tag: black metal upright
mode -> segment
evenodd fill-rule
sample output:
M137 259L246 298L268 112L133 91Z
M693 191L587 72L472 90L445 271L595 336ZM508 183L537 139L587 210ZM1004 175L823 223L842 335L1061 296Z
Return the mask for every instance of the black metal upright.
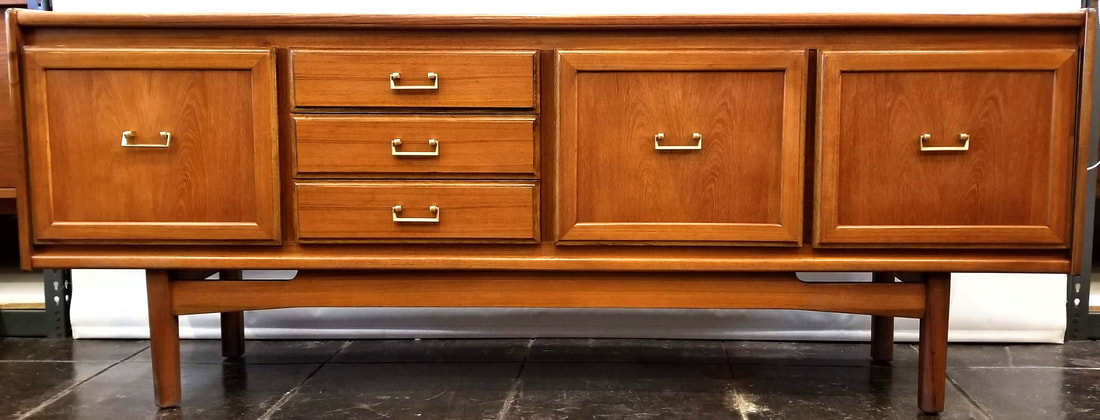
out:
M1100 314L1090 314L1089 310L1090 306L1089 301L1091 277L1093 266L1094 231L1096 226L1096 201L1090 193L1086 202L1084 234L1080 272L1080 276L1070 276L1067 285L1067 327L1065 336L1066 340L1079 340L1093 338L1100 338ZM1098 140L1100 140L1100 73L1094 69L1100 69L1100 55L1094 54L1092 66L1094 67L1091 96L1093 105L1090 117L1089 148L1089 163L1098 162ZM1086 176L1086 192L1096 191L1097 185L1096 169L1092 169ZM1082 0L1082 7L1096 9L1098 0ZM1096 37L1098 28L1091 28L1091 36Z

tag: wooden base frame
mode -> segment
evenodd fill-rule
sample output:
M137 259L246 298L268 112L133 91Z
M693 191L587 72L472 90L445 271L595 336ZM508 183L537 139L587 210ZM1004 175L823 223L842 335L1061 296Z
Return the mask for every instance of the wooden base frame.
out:
M873 315L872 358L883 363L892 358L893 317L921 318L918 406L925 413L937 413L943 410L946 379L946 358L950 273L890 274L876 272L872 283L804 283L792 273L643 273L617 274L582 272L391 272L302 271L292 280L242 280L239 271L223 271L219 281L204 280L190 272L149 269L147 279L156 404L161 407L179 406L181 399L178 315L205 313L222 313L223 356L236 358L243 354L243 311L295 307L497 307L795 309Z

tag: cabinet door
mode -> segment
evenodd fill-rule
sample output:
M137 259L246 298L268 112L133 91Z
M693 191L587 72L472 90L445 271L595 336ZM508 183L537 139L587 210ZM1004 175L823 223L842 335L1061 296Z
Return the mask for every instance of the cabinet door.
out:
M562 242L605 242L626 243L799 245L801 241L804 120L807 57L803 51L704 51L560 52L558 240Z
M65 241L278 241L279 235L274 54L267 50L111 50L27 49L25 80L34 238L40 242Z
M1033 247L1065 248L1068 239L1071 198L1078 60L1075 50L1033 50L1025 51L936 51L822 52L817 186L819 198L816 214L815 244L834 246Z

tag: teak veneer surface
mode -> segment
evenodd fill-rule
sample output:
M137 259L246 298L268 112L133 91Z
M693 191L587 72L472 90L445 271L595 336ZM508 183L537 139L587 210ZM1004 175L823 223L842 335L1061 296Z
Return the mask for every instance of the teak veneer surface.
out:
M215 266L230 269L424 269L648 271L921 271L933 266L956 272L1067 272L1070 268L1064 253L1055 251L889 250L815 250L808 247L786 248L607 246L557 246L547 241L537 244L497 245L425 245L397 244L377 245L288 243L281 247L186 247L146 246L141 247L54 245L39 247L33 259L36 267L47 268L83 267L90 268L204 268Z
M561 241L741 242L799 245L801 237L802 151L807 57L804 51L716 51L696 52L648 51L564 51L560 53L559 153L560 191L558 204ZM660 150L656 147L681 147L699 145L699 150Z
M363 239L420 240L445 239L490 241L495 240L521 240L533 243L538 238L537 223L537 186L531 183L463 182L298 182L296 188L299 235L303 240L345 240ZM435 218L437 222L395 222L393 217L410 218ZM393 212L393 206L401 206L402 210L396 217ZM430 205L439 209L434 215L429 210Z
M313 50L291 48L290 54L294 104L299 107L391 107L532 108L536 97L535 85L534 51L451 50L439 51L415 51ZM434 81L428 79L429 72L438 75ZM396 72L401 77L391 81L391 74ZM394 86L407 88L403 90L392 89Z
M19 161L20 155L19 151L21 142L20 132L16 130L10 102L4 102L0 109L0 188L13 188L17 186L21 178L20 167L14 163ZM0 86L5 87L9 86L8 73L0 70ZM7 50L7 38L0 38L0 50ZM0 60L0 64L6 67L8 63L8 58L5 54Z
M156 403L164 408L181 404L178 314L221 312L225 356L243 352L243 311L303 306L570 307L798 309L874 315L874 359L890 359L893 316L921 318L918 406L927 414L944 410L950 272L1079 273L1085 212L1088 146L1095 9L1064 13L999 15L486 16L212 15L101 15L27 12L7 14L9 75L18 146L16 192L25 268L146 268ZM802 283L795 271L873 271L874 283ZM134 130L140 143L162 130L180 130L173 149L119 149L121 130ZM240 281L243 268L301 270L289 281ZM951 146L962 132L971 136L969 151L922 152L919 137L929 133L928 146ZM666 151L657 146L693 144L693 132L702 135L702 149ZM434 148L440 156L399 156ZM222 279L196 281L216 270Z
M822 51L820 137L820 197L818 239L821 244L934 244L942 247L979 244L1029 247L1067 247L1071 197L1078 59L1074 49L1050 50L931 52L895 51L857 52ZM920 136L929 134L928 147L959 147L961 134L969 135L969 151L922 151Z
M470 116L466 115L368 116L306 116L294 116L296 173L300 176L353 177L357 175L438 174L458 175L463 174L513 174L533 177L535 173L537 148L534 116ZM393 139L401 139L400 152L438 152L438 156L393 156ZM438 141L438 149L429 145L429 139Z
M29 162L33 189L32 198L35 240L65 240L277 240L279 220L275 203L274 94L274 55L268 50L84 50L77 52L54 49L32 49L26 53L25 92L27 97ZM124 147L119 143L127 130L133 135L129 142L141 145L162 144L164 148Z
M187 314L217 312L235 308L268 309L300 306L445 307L548 307L561 308L602 307L629 308L716 308L771 309L787 308L896 316L919 317L925 312L924 284L887 285L862 283L841 283L819 284L802 282L789 273L746 273L733 276L703 273L670 275L661 273L617 275L569 272L565 273L469 272L446 273L420 272L402 273L384 272L347 274L339 272L300 272L296 278L288 281L173 281L172 302L173 314Z
M960 26L987 28L992 27L1022 27L1026 28L1063 27L1079 28L1084 23L1085 13L1081 11L1057 13L1003 14L989 15L969 14L788 14L714 15L560 16L461 16L405 15L275 14L162 15L63 13L44 13L31 11L18 13L18 23L23 26L83 27L232 28L323 28L327 27L362 28L403 28L407 29L444 28L472 29L515 28L561 29L642 28L676 29L683 28L751 28L756 27L779 28L790 27L813 28L938 28Z
M658 269L737 270L770 265L769 269L826 270L869 269L983 271L1074 272L1069 260L1079 249L1068 240L1081 230L1069 213L1077 214L1080 201L1063 198L1064 221L1030 212L1025 219L1053 232L1046 243L980 241L957 251L824 250L813 247L816 192L800 186L813 185L819 148L813 142L816 109L824 99L814 88L821 51L898 51L1079 50L1085 45L1082 28L1088 12L1018 15L837 15L526 17L304 16L146 16L50 14L23 12L13 15L16 39L27 51L50 48L193 49L274 48L278 84L279 220L283 244L230 249L211 242L185 247L157 247L161 260L141 247L125 247L109 241L96 245L27 244L30 265L42 267L63 265L193 267L220 261L230 268L278 266L423 269L471 267L553 270L597 266L626 270ZM739 168L707 166L651 181L683 185L692 203L691 178L716 187L696 189L697 197L745 197L729 206L677 206L676 200L650 200L655 207L624 214L603 201L581 209L590 220L607 219L607 231L555 244L566 225L560 217L559 197L581 197L560 181L570 173L556 168L563 161L558 110L561 72L554 51L737 51L802 51L806 68L798 78L805 86L785 84L784 95L799 93L801 99L784 98L784 104L801 101L805 116L787 127L800 127L801 134L792 136L802 149L739 142L733 157L756 156L742 163L773 172L778 151L784 174L803 173L782 181L782 193L769 183L749 184L720 195L722 174ZM301 244L296 241L299 222L293 193L296 176L301 181L354 179L463 181L496 180L533 181L538 185L540 243L524 245L404 245L396 249L349 244ZM296 90L293 51L354 51L391 56L397 52L481 51L497 53L529 52L533 103L527 108L472 108L459 112L444 105L407 109L383 102L296 107L290 93ZM428 160L409 162L418 169L369 164L355 167L357 144L346 152L332 152L304 171L295 151L295 120L416 118L458 114L487 118L534 118L533 173L512 163L494 168L495 160L470 149L468 161L448 170L442 158L436 170ZM739 236L710 232L708 222L701 223L698 237L670 241L685 220L730 220L738 218L773 229L769 234ZM712 68L691 68L690 63L659 75L670 60L654 60L648 67L582 74L580 78L635 78L658 77L714 77ZM596 149L584 156L592 173L616 166L612 158L626 149ZM625 194L619 201L635 199L632 188L607 188L604 184L588 183L586 197ZM698 248L707 243L719 246L755 244L765 246L811 244L785 250ZM1075 179L1059 188L1060 173L1051 172L1049 198L1076 191ZM899 242L867 244L859 246L884 247L916 246L939 247L942 243ZM704 133L704 152L726 144L721 138ZM1003 187L1012 178L991 177L984 168L981 182ZM658 103L658 90L646 94L655 105L637 105L654 112L667 105ZM1042 251L1004 252L1005 247L1056 248ZM323 171L322 165L349 161L347 169ZM1021 205L1000 216L1023 220ZM632 83L632 89L687 82ZM408 150L420 150L428 145L402 139ZM665 133L668 141L691 141L670 131ZM632 243L643 249L633 250L607 244ZM706 123L730 127L730 121L711 120ZM687 245L683 250L659 245L670 243ZM1074 164L1059 164L1062 170L1074 172ZM765 77L754 71L736 77ZM664 156L679 160L692 159L683 155ZM633 159L644 167L654 162ZM984 185L979 194L993 194ZM651 148L651 133L643 141Z

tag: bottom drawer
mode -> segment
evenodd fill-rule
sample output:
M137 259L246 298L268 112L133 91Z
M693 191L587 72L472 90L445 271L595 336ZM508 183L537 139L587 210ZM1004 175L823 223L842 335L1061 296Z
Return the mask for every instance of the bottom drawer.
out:
M537 241L537 187L534 183L496 182L301 182L296 184L298 235L302 241L349 240L463 240L475 242L510 241Z

